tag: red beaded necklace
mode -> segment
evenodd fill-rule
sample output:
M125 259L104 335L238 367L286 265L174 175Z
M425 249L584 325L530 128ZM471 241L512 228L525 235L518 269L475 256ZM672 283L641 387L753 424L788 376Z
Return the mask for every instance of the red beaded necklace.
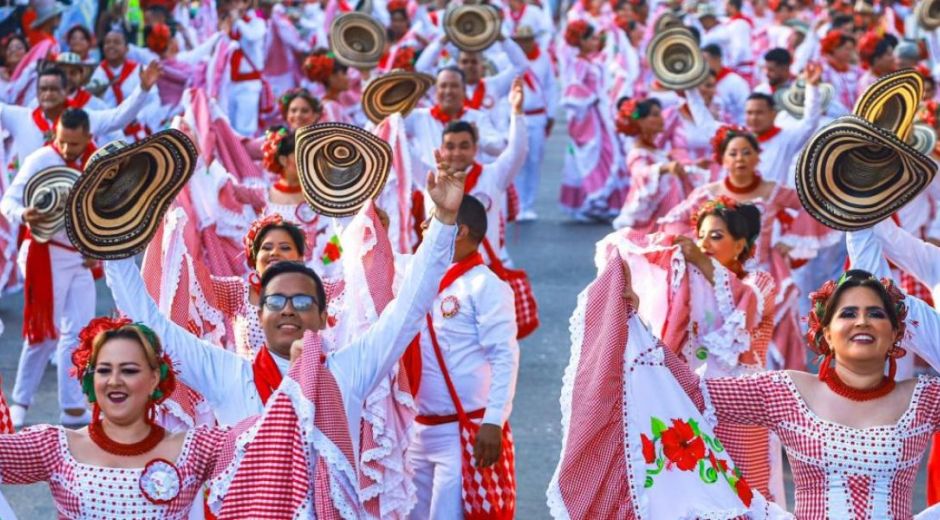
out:
M730 176L726 176L724 179L724 187L730 192L736 194L748 194L753 192L758 189L762 182L762 177L756 173L751 183L742 187L736 186L730 181Z
M824 365L820 366L820 379L836 394L851 400L860 402L874 400L889 394L894 388L896 383L893 377L883 376L882 380L875 387L867 389L859 389L851 387L844 383L838 375L835 369L828 366L830 359L828 356L824 361Z
M88 427L89 437L97 446L106 452L115 455L129 457L142 455L151 451L162 441L165 436L165 431L163 427L153 424L147 436L141 440L133 443L127 444L117 442L110 438L104 430L101 421L93 421Z
M288 185L279 179L273 186L274 189L278 191L283 193L294 194L302 192L302 187L300 185L292 186Z

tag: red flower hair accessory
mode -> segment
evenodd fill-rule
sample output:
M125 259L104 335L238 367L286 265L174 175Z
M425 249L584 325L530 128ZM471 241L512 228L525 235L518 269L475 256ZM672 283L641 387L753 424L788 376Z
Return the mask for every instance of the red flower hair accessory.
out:
M70 370L71 376L81 380L88 368L93 356L93 344L95 339L100 333L118 329L132 323L128 318L95 317L79 332L79 344L71 356L73 366Z
M318 54L314 53L307 56L303 63L303 69L308 79L312 81L321 83L325 85L333 71L335 66L335 60L331 53Z
M267 228L273 225L279 225L284 222L283 218L279 213L274 213L254 221L247 232L243 239L243 243L246 260L251 271L255 270L256 254L254 250L254 243L258 235Z
M862 62L862 66L867 69L874 57L877 47L883 38L876 33L869 31L860 38L858 44L858 52Z
M156 53L161 54L167 50L171 37L171 32L170 28L167 24L157 23L150 27L146 40L146 46Z
M635 136L639 134L639 127L637 122L640 117L637 108L638 100L631 99L621 104L615 122L616 127L619 132L628 136Z
M824 54L831 54L839 47L843 40L843 32L836 29L834 29L827 32L827 33L820 41L821 52Z
M413 72L415 69L416 57L416 53L414 48L410 46L406 46L399 48L395 54L392 65L392 69L399 69Z
M408 0L390 0L387 4L387 11L390 13L397 11L401 11L407 14L408 6Z
M567 44L573 47L579 47L586 34L591 30L591 26L587 21L581 20L577 20L568 24L565 32L564 39Z
M937 121L938 111L940 111L940 106L935 100L930 100L923 104L919 117L923 122L936 129L937 125Z
M714 154L714 159L719 165L722 162L723 148L726 147L728 142L735 137L750 135L752 134L746 128L735 125L722 125L716 132L711 141Z
M283 175L284 169L278 160L277 151L280 143L288 133L284 127L277 130L270 130L266 132L264 142L262 145L262 165L269 171L278 175Z
M825 316L826 305L837 289L850 278L845 272L837 281L830 280L826 282L816 291L809 295L812 307L807 317L808 330L806 336L810 349L822 356L828 356L832 354L832 350L824 336L822 323ZM906 329L907 306L904 302L905 295L889 278L881 278L880 282L885 289L895 308L898 319L898 338L904 337ZM894 357L900 357L904 355L904 350L896 347Z
M707 200L701 204L691 218L691 223L693 228L697 229L700 220L705 216L718 210L736 210L738 206L738 202L731 198L725 195L719 195L712 199Z

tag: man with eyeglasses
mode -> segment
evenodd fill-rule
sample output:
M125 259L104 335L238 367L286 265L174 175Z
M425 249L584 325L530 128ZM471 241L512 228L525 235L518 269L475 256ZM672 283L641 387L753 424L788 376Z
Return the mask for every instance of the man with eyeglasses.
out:
M299 263L281 262L268 268L262 277L260 319L266 338L266 348L252 361L195 337L163 315L147 292L138 268L132 259L105 262L108 284L118 308L131 319L147 324L158 334L179 371L181 381L202 394L211 406L220 425L233 425L249 417L262 413L266 401L288 372L292 345L301 340L306 330L320 331L325 328L327 319L326 299L322 283L314 271ZM364 400L381 378L389 372L419 330L436 297L438 285L452 258L457 228L455 224L463 193L466 174L441 163L437 173L428 175L428 191L437 208L434 221L427 232L396 297L366 332L349 344L330 349L324 363L338 385L355 452L358 453L359 428Z

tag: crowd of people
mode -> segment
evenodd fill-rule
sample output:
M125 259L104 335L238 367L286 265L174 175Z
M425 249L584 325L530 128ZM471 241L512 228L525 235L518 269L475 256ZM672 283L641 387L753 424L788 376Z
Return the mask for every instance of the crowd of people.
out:
M487 0L137 1L35 0L7 7L0 31L0 294L23 294L23 344L11 393L0 397L0 484L48 483L61 518L514 518L516 509L516 462L510 418L519 368L519 342L539 326L538 304L526 272L513 266L506 229L541 219L535 208L545 172L558 172L557 202L566 220L614 227L595 247L597 276L579 296L571 321L571 360L561 384L562 448L546 497L554 518L911 518L916 473L929 449L927 502L940 502L940 392L938 338L940 211L937 80L940 76L940 1L926 0ZM35 426L29 411L49 363L56 365L59 423ZM115 303L114 316L95 316L97 279L104 279ZM561 163L544 162L548 137L565 142ZM784 452L793 476L793 504L784 489ZM0 519L16 516L0 495Z

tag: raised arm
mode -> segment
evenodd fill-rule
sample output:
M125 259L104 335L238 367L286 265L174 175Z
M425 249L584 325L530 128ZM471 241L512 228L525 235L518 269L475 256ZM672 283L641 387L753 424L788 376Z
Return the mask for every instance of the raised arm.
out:
M528 144L527 127L524 121L523 107L523 86L521 78L516 78L509 96L512 107L507 146L495 161L496 169L500 176L499 181L499 186L503 191L507 190L517 174L523 166L528 154Z
M136 88L131 95L115 108L106 110L88 112L92 135L101 135L113 132L124 128L135 120L150 98L149 92L160 76L160 69L157 62L152 62L148 65L141 68L140 86Z
M898 267L912 275L932 290L940 284L940 247L924 241L914 236L894 223L890 218L872 228L874 235L882 245L889 260L895 263Z
M706 105L704 100L697 88L685 91L688 107L693 120L696 127L708 135L714 135L721 125L715 118Z
M442 51L445 35L432 40L420 55L415 63L415 71L432 75L436 72L435 68L439 60Z
M131 319L145 324L156 332L161 339L165 350L173 360L183 382L202 394L215 409L232 397L231 391L235 375L240 373L243 361L238 355L199 339L173 322L162 313L147 292L143 279L132 258L122 260L104 262L107 281L117 308Z
M491 88L493 95L499 98L507 95L512 87L513 81L518 77L525 73L529 66L529 62L525 53L517 43L510 39L505 39L497 43L508 56L511 66L486 79Z

